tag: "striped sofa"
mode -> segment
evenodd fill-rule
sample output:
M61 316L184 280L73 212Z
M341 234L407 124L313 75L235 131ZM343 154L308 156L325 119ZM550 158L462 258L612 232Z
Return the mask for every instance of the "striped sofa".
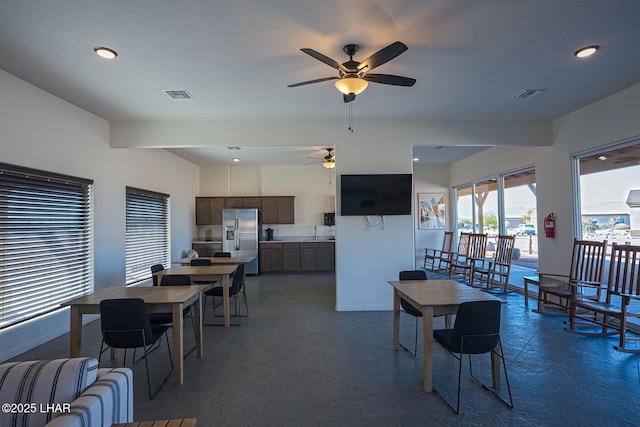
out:
M0 414L0 427L37 427L41 426L54 427L108 427L115 423L131 422L133 418L133 373L129 368L99 369L96 358L73 358L44 361L10 362L0 365L0 403L2 407Z

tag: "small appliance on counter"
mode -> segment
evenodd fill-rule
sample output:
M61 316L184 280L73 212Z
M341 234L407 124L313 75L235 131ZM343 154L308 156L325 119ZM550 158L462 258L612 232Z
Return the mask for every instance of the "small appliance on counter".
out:
M334 226L335 224L335 213L331 212L332 213L324 213L324 225L327 226Z
M271 227L267 227L269 228L265 229L265 240L268 241L273 241L274 235L274 231Z

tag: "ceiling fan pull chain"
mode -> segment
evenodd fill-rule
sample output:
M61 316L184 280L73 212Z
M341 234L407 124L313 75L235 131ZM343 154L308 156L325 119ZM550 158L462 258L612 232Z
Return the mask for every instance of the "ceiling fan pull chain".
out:
M352 103L350 103L348 104L349 112L349 122L348 129L352 134L353 132L353 126L352 107Z

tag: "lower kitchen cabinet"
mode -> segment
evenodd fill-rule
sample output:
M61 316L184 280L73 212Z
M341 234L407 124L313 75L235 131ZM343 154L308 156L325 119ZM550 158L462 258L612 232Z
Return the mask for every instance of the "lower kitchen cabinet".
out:
M260 243L260 273L299 273L322 272L330 272L335 270L335 246L333 242L305 242L299 243L287 242L285 243Z

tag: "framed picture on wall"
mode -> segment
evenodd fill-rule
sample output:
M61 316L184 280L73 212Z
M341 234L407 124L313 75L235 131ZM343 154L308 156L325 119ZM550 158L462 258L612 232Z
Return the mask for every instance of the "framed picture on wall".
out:
M446 212L445 193L418 193L418 213L419 229L427 230L445 229L446 225Z

